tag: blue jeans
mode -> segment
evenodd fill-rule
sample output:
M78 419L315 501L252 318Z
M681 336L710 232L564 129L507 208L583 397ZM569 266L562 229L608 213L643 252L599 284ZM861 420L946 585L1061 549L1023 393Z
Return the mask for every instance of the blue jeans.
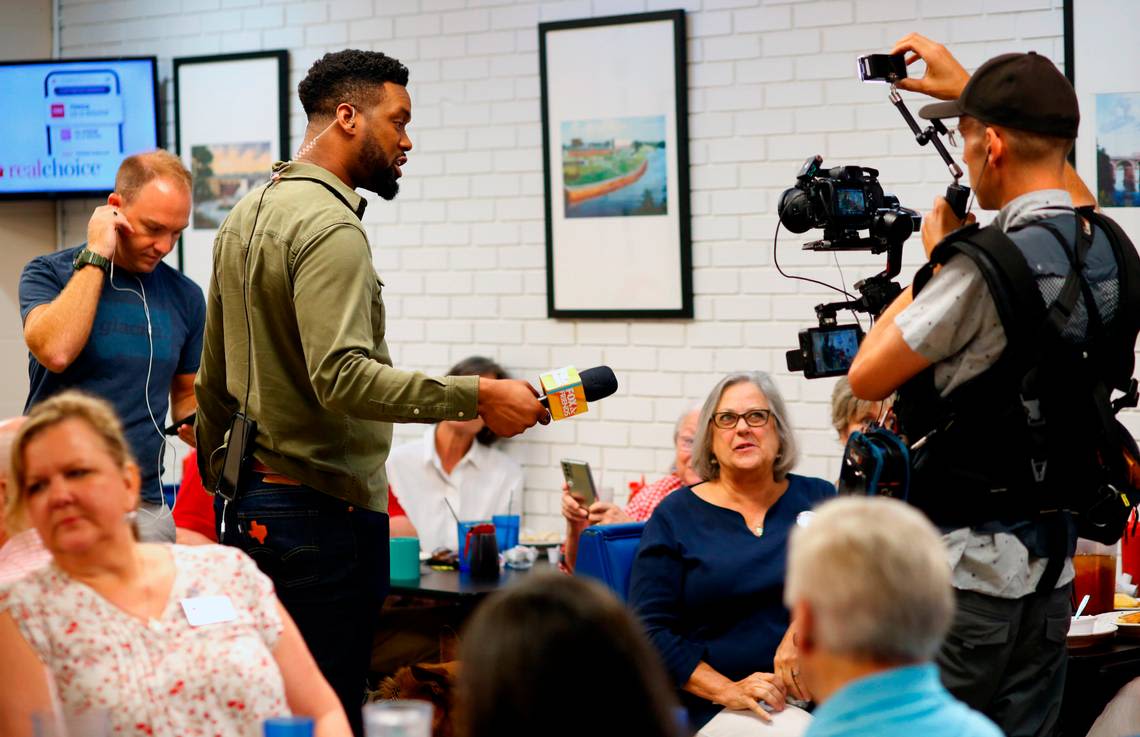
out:
M292 617L321 670L339 698L356 735L362 735L361 712L368 674L372 639L389 583L388 517L384 514L359 508L307 486L265 482L261 473L251 473L247 488L241 490L236 500L224 506L225 532L218 541L244 550L273 581L278 598ZM221 497L215 497L216 519L222 520L223 506Z

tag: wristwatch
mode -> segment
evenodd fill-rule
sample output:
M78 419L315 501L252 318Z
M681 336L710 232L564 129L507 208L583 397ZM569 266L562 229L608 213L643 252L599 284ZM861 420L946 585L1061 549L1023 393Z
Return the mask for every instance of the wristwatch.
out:
M101 269L106 273L109 269L111 264L111 260L85 247L78 253L73 262L73 268L77 271L88 265L93 265Z

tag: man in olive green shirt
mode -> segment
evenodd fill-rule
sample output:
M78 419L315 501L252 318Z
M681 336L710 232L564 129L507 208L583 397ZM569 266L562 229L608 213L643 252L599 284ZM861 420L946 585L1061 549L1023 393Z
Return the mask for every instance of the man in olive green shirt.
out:
M387 460L394 422L432 422L480 417L499 435L511 436L550 417L527 382L469 377L436 378L394 368L386 345L382 285L373 268L370 247L360 221L367 203L355 190L358 186L392 200L411 144L406 128L411 116L406 67L379 52L348 50L326 55L312 66L298 90L309 121L305 144L294 161L275 165L271 181L242 198L221 226L215 242L202 363L196 383L199 463L205 487L216 488L231 419L240 410L257 423L253 465L232 502L216 504L221 527L220 542L244 548L274 581L278 596L297 624L327 679L336 691L357 734L374 624L388 586Z

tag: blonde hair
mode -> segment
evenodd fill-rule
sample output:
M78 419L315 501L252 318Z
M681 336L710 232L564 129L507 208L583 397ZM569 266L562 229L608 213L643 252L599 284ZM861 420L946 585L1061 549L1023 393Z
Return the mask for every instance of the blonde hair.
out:
M76 419L83 421L100 438L108 455L117 466L122 467L135 462L125 438L121 423L112 406L106 401L77 390L68 390L52 397L34 406L29 413L26 421L16 434L11 447L9 490L7 505L8 527L15 529L24 525L27 500L27 470L24 456L27 446L37 435L67 420Z
M900 501L883 497L843 497L822 504L807 526L797 526L790 535L784 602L790 607L802 601L810 605L814 623L814 637L826 652L882 663L910 663L928 660L935 655L950 625L954 608L951 572L940 536L935 528L920 512Z
M151 151L135 154L124 159L117 172L115 182L115 192L121 196L124 202L130 202L147 183L159 177L164 177L183 184L189 191L192 187L192 177L178 156L162 148Z

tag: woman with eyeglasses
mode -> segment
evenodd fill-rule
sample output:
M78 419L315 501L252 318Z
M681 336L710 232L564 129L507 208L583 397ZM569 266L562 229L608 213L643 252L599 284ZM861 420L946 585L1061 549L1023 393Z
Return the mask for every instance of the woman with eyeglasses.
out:
M766 372L751 372L728 375L712 389L700 412L692 459L693 472L706 481L678 490L662 502L649 520L633 564L630 599L678 688L694 730L702 729L719 711L749 710L762 721L770 721L770 712L783 712L787 696L809 701L811 695L797 681L795 634L782 600L788 535L802 513L835 494L835 487L826 480L790 474L799 454L782 395ZM779 721L803 723L807 718L786 716Z

